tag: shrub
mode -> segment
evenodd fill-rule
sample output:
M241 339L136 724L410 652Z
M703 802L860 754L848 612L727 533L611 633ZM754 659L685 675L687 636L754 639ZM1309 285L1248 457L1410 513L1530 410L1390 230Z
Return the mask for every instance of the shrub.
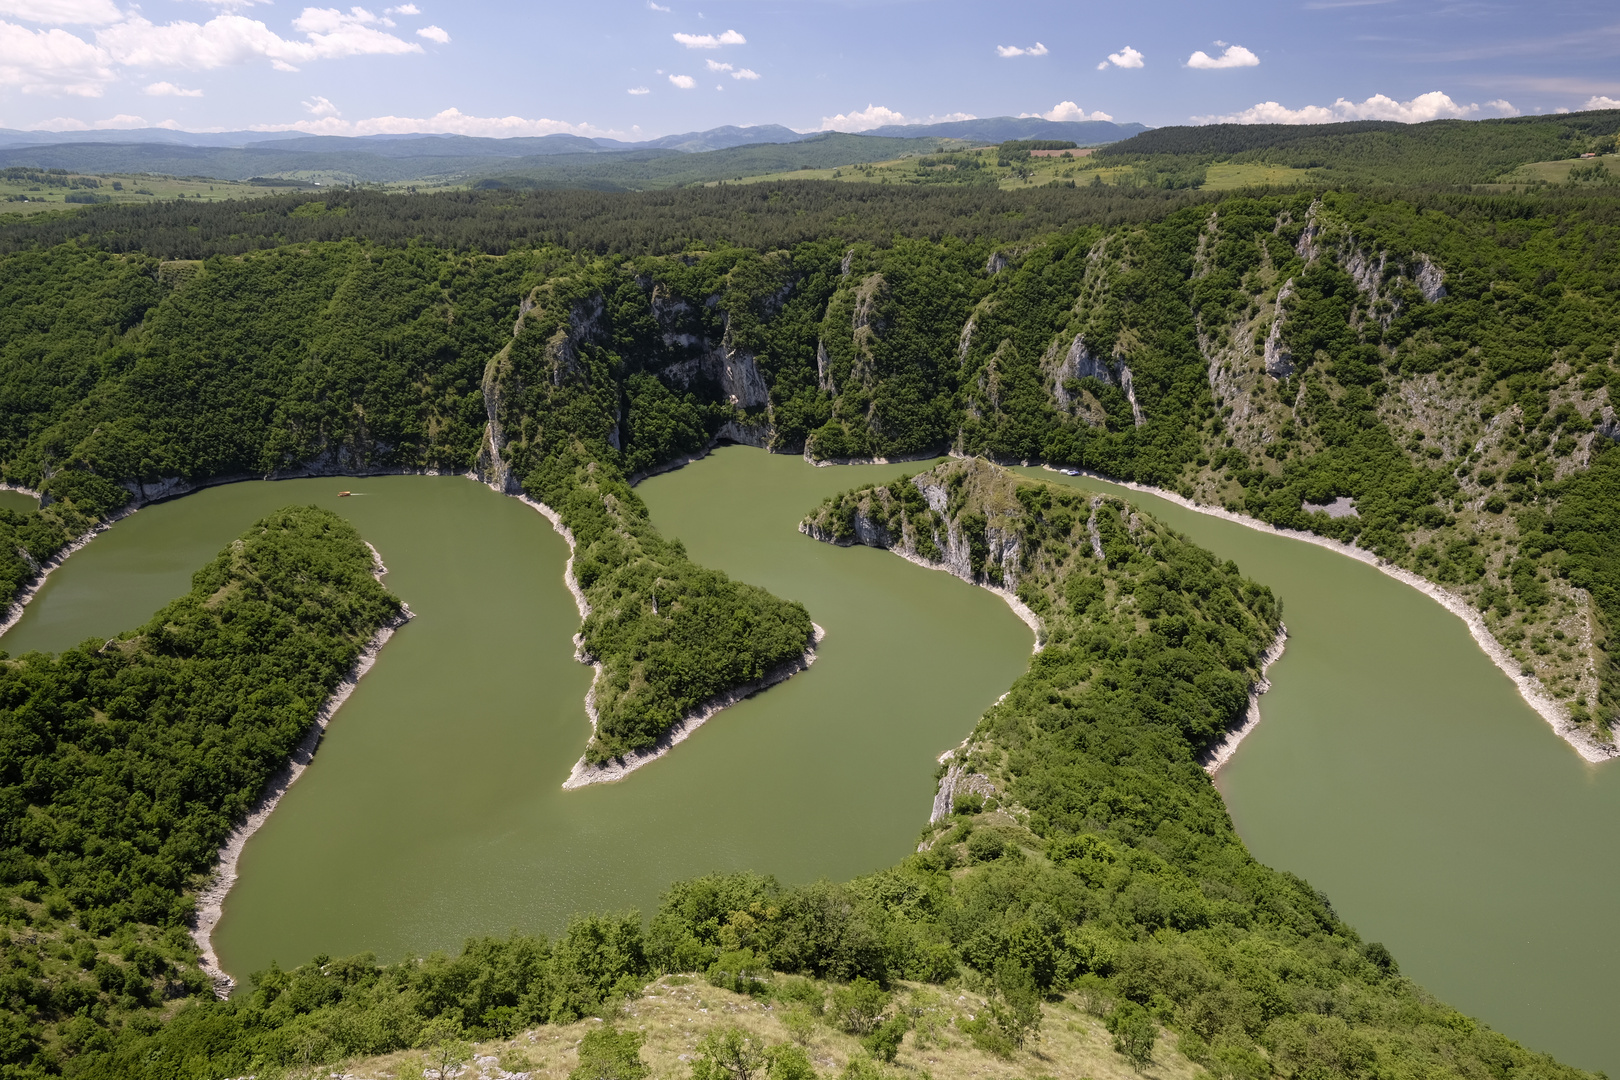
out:
M833 990L833 1015L838 1026L847 1033L859 1036L868 1035L876 1029L889 1002L889 995L882 990L878 984L864 977L858 977L850 984Z

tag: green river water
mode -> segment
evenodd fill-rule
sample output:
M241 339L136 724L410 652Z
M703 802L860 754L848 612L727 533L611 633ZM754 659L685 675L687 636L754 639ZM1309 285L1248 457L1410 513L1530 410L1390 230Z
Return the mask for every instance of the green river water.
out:
M260 514L290 502L315 502L347 514L389 563L388 583L419 615L393 639L335 720L314 763L249 845L215 940L226 967L239 977L266 964L369 949L389 958L515 927L555 931L572 911L651 906L669 879L716 869L758 868L792 881L855 875L903 857L927 815L935 754L955 744L1026 665L1030 634L993 595L871 549L836 549L796 534L796 521L828 494L926 466L811 468L799 459L733 447L638 487L658 526L702 562L805 603L829 635L814 668L718 716L674 752L619 784L564 794L559 786L587 737L582 701L590 671L570 660L577 615L560 579L567 548L536 512L461 478L403 477L234 484L142 510L72 557L0 643L14 655L133 627L186 587L189 575ZM1620 767L1589 767L1553 734L1474 645L1462 623L1422 595L1364 565L1322 549L1191 512L1150 496L1120 492L1279 592L1292 636L1262 704L1264 719L1218 779L1237 826L1259 859L1306 876L1365 937L1386 942L1409 974L1442 998L1536 1048L1620 1076L1620 1044L1607 1027L1620 1000L1620 950L1602 921L1620 878L1606 835L1620 807ZM1029 469L1029 475L1104 491L1110 485Z

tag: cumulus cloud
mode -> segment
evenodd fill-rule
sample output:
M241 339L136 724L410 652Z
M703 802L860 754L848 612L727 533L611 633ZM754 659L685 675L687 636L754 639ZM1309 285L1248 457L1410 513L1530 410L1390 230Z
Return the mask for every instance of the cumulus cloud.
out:
M653 0L649 0L647 5L650 10L667 13L671 11L670 7L658 4Z
M692 89L695 84L695 80L692 76L672 74L668 76L669 82L678 88L683 90Z
M729 63L709 59L704 62L707 70L711 72L729 72L734 70L733 65Z
M739 45L746 44L746 38L736 31L729 29L720 35L708 34L692 34L677 32L672 35L675 41L689 48L715 49L725 45Z
M1259 66L1260 62L1259 58L1247 48L1237 45L1226 45L1224 53L1217 57L1212 57L1201 50L1193 52L1186 63L1187 67L1197 69L1222 69ZM1217 46L1224 44L1217 42Z
M161 81L149 84L144 89L145 94L152 96L203 97L203 91L199 89L185 89L171 82Z
M341 115L340 110L328 99L323 96L316 96L311 99L301 103L310 114L317 117L336 117Z
M8 16L30 22L54 25L101 25L116 22L123 18L123 14L111 0L0 0L0 16Z
M1273 101L1261 103L1235 114L1192 118L1194 123L1285 124L1303 124L1326 123L1354 120L1389 120L1407 123L1414 123L1444 118L1460 118L1479 112L1479 104L1460 105L1443 92L1431 91L1403 103L1380 93L1358 103L1340 97L1330 106L1309 105L1293 110Z
M1111 65L1118 68L1137 69L1145 66L1145 55L1127 44L1120 52L1109 54L1106 60L1101 62L1097 65L1098 70L1105 70Z
M448 33L437 25L430 25L416 30L416 35L439 44L448 44L450 40Z
M413 2L385 9L385 14L393 15L416 16L421 14L419 9Z
M64 30L56 29L34 31L0 19L0 88L15 89L25 93L56 93L88 97L100 96L103 86L115 77L112 60L105 51Z
M588 123L575 124L551 119L530 119L517 116L497 117L481 117L465 114L453 107L429 117L407 117L387 116L351 121L333 115L288 123L255 125L251 131L297 131L312 134L351 135L432 133L491 137L538 136L561 133L574 134L588 137L617 136L625 133L609 129L602 129Z
M1582 107L1583 111L1597 110L1620 109L1620 100L1604 95L1593 95Z
M646 95L651 92L649 88L644 86L629 88L626 92L632 95Z
M1025 47L997 45L996 50L999 57L1010 58L1022 56L1043 56L1048 54L1049 50L1045 45L1037 41L1033 46Z
M901 113L883 106L869 104L866 109L822 118L819 130L825 131L858 132L891 125L910 125L949 122L976 119L975 114L960 112L924 117L907 117Z
M1503 98L1485 102L1485 107L1493 110L1500 115L1511 117L1521 115L1521 110Z
M731 73L731 77L735 80L746 80L751 81L760 79L762 77L758 73L748 68L741 68Z
M36 31L0 19L0 86L25 92L97 96L118 77L120 68L170 68L206 70L263 59L279 70L295 71L298 63L365 55L393 55L422 52L422 46L387 33L384 19L363 8L338 9L306 7L292 23L303 38L284 38L259 21L236 14L220 14L204 23L181 20L157 25L135 12L95 29L92 41L58 28ZM76 0L84 17L95 14L88 0ZM0 0L0 4L17 4L20 0ZM69 0L49 0L60 5Z
M1051 121L1113 121L1112 115L1099 111L1087 112L1075 102L1066 100L1059 103L1050 110L1036 113L1021 113L1020 118L1041 118Z

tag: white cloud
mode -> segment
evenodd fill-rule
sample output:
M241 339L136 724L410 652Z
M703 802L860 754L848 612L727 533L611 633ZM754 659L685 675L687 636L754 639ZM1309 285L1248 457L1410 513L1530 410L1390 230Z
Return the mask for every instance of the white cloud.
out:
M698 35L678 32L672 35L675 41L689 48L700 48L709 49L718 48L724 45L737 45L746 44L746 38L734 30L728 30L719 35L707 34Z
M672 74L667 77L671 84L680 89L690 89L694 87L695 83L695 79L688 75L680 75Z
M257 4L269 4L274 0L199 0L203 2L218 7L234 10L253 6Z
M89 97L101 96L103 87L115 77L113 67L105 51L62 29L34 31L0 19L0 88L21 90L24 94L49 93Z
M100 25L119 21L124 15L111 0L0 0L0 16L8 16L40 24Z
M741 68L731 73L731 77L735 80L747 80L751 81L760 79L762 77L758 73L748 68Z
M421 14L420 10L413 2L385 9L385 14L392 15L416 16Z
M340 110L328 99L322 96L316 96L311 100L302 102L303 107L312 115L316 117L336 117L341 115Z
M1259 58L1247 48L1236 45L1226 45L1223 53L1217 57L1212 57L1201 50L1193 52L1186 63L1187 67L1197 69L1221 69L1258 66L1260 62ZM1225 44L1217 41L1217 46Z
M1059 103L1050 110L1040 113L1020 113L1021 118L1039 117L1051 121L1113 121L1112 115L1099 111L1087 112L1075 102L1066 100Z
M587 123L576 124L552 119L530 119L516 116L498 117L478 117L462 113L454 107L429 117L407 117L385 116L347 122L335 115L281 124L254 125L253 131L297 131L314 134L353 135L422 133L455 134L501 138L519 136L538 136L563 133L593 137L622 135L622 132L599 128Z
M650 10L667 13L671 11L670 7L658 4L653 0L648 0L648 9Z
M448 44L450 40L448 33L437 25L430 25L416 30L416 35L439 44Z
M1010 58L1021 56L1043 56L1048 54L1049 50L1045 45L1037 41L1033 46L1027 47L997 45L996 50L999 57Z
M1400 102L1379 93L1357 104L1341 97L1330 106L1308 105L1298 109L1290 109L1274 101L1261 103L1233 115L1192 117L1194 123L1252 123L1299 124L1329 123L1353 120L1389 120L1407 123L1414 123L1443 118L1460 118L1480 111L1478 104L1459 105L1442 92L1432 91L1405 102Z
M646 95L651 93L650 89L644 86L630 88L626 91L632 95Z
M871 104L864 110L822 118L821 130L834 130L846 132L857 132L883 126L912 123L902 114L886 107Z
M79 131L121 129L136 129L153 127L175 129L179 127L178 123L172 119L154 123L149 122L139 116L127 114L120 114L109 118L88 123L74 118L58 117L43 121L32 126L34 130L64 131Z
M732 64L709 59L705 61L706 69L711 72L729 72L735 69Z
M826 131L859 132L890 125L911 125L949 122L976 119L975 114L960 112L924 117L907 117L901 113L883 106L869 104L866 109L823 118L818 130Z
M1496 99L1485 103L1485 107L1494 110L1500 115L1510 117L1522 115L1521 109L1504 99Z
M385 32L383 19L361 7L346 10L308 7L292 23L303 39L283 38L260 21L235 14L220 14L204 23L181 20L159 25L135 12L95 30L92 42L59 28L36 31L0 19L0 88L25 92L98 97L119 75L118 68L206 70L258 60L268 60L276 70L297 71L296 63L364 55L393 55L422 52L422 46ZM429 27L423 34L436 41L437 28ZM80 0L80 8L93 14L87 0ZM0 0L0 4L17 4L19 0ZM67 0L49 0L60 7Z
M1127 44L1120 52L1109 54L1106 60L1098 64L1098 70L1104 70L1111 65L1120 68L1128 68L1133 69L1145 67L1145 55Z
M303 41L282 38L262 22L237 15L220 15L204 24L180 21L159 26L137 16L96 33L97 44L118 64L141 67L178 67L193 70L207 70L265 57L286 71L295 63L363 55L394 55L422 52L422 47L377 29L379 17L357 6L347 11L309 7L293 20L293 28L306 35Z
M149 84L144 89L145 94L152 96L203 97L203 91L199 89L185 89L171 82L161 81Z
M1583 111L1616 109L1620 109L1620 100L1604 95L1593 95L1582 107Z

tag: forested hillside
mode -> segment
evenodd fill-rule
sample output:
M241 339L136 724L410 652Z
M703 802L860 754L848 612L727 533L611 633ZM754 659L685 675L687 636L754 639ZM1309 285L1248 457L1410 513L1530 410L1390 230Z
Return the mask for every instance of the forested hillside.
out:
M258 522L194 577L192 590L136 630L52 656L34 654L0 661L0 866L6 899L0 913L0 1067L8 1077L54 1071L80 1054L111 1044L126 1016L148 1025L168 1000L212 991L187 930L197 887L214 866L217 851L308 732L320 708L377 630L398 618L402 606L373 577L373 555L348 523L325 510L290 507Z
M1615 153L1615 136L1620 130L1620 109L1551 116L1528 116L1474 121L1440 120L1411 124L1389 121L1360 121L1317 125L1221 124L1155 129L1098 149L1098 163L1133 160L1145 169L1166 174L1184 173L1220 161L1241 164L1265 162L1305 171L1311 180L1339 185L1352 183L1472 185L1493 182L1523 163L1576 157L1585 152Z
M1602 195L1310 192L1226 197L1084 188L1015 193L786 184L632 197L591 194L264 199L249 206L114 208L0 231L0 474L47 497L43 512L5 517L13 590L74 536L139 499L231 476L430 469L468 473L548 502L574 534L578 583L592 606L580 643L604 667L593 761L645 746L695 702L804 650L811 612L697 566L651 528L630 483L724 438L824 460L955 453L1091 469L1355 544L1439 584L1474 606L1590 747L1611 746L1620 674L1607 643L1620 603L1614 396L1620 393L1620 261L1615 203ZM921 556L956 535L969 572L1014 588L1046 623L1046 649L959 762L1027 814L978 831L964 820L928 853L868 883L779 891L766 882L707 883L671 895L699 944L662 962L627 921L589 922L579 946L475 944L453 978L359 961L264 976L257 1004L199 1005L169 1029L131 1019L70 1067L65 1023L95 1002L50 998L53 942L30 928L13 967L14 1064L114 1076L181 1059L197 1065L148 1075L236 1075L296 1052L277 1032L295 1022L319 1031L334 1056L413 1040L434 1016L477 1030L577 1013L661 965L698 966L747 948L782 970L942 979L962 961L1001 986L1006 1001L1090 975L1126 1016L1138 1005L1180 1030L1222 1076L1556 1075L1558 1070L1422 997L1303 885L1250 862L1193 757L1232 722L1279 615L1269 599L1140 515L994 479L980 469L935 507L917 485L867 495ZM8 871L9 910L58 921L77 901L43 907L63 879Z
M1608 663L1611 522L1557 511L1565 499L1599 501L1610 483L1620 284L1615 201L1595 195L1394 197L1333 191L1183 202L1184 196L1047 190L1025 196L787 185L660 196L432 200L355 194L332 204L287 199L285 222L329 222L329 234L423 228L502 237L506 255L456 253L424 244L336 241L181 263L126 250L202 244L237 251L275 242L280 224L244 236L240 207L195 208L196 232L164 207L110 212L101 240L25 249L4 257L0 457L7 479L46 490L55 522L7 523L36 561L94 519L128 498L120 484L320 469L474 467L491 413L507 433L485 465L557 498L556 472L593 462L623 480L725 437L832 460L958 451L1089 468L1355 543L1443 585L1483 612L1492 630L1597 744L1607 744L1617 673ZM51 225L0 231L12 246L51 238ZM572 246L519 239L552 228ZM29 575L19 554L10 579Z

